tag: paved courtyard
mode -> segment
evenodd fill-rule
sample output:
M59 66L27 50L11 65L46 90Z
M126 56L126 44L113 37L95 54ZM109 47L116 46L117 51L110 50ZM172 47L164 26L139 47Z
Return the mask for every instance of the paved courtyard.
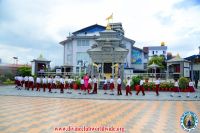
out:
M14 133L12 132L21 133L35 133L68 132L82 132L83 128L87 129L90 128L99 128L105 132L106 128L112 128L113 130L124 131L128 133L184 133L185 131L181 128L180 123L180 118L182 114L186 111L192 111L196 113L200 120L200 102L197 100L189 100L185 101L175 100L165 100L161 99L153 100L138 99L124 100L119 100L115 99L105 100L83 99L83 96L80 100L77 93L77 97L72 99L68 97L58 97L59 93L51 94L45 93L45 95L36 96L40 93L41 94L43 92L33 92L29 91L25 92L25 90L17 91L11 87L0 87L0 132L5 133ZM155 97L154 93L147 93L146 99L147 98ZM193 132L198 133L200 132L200 123L198 126ZM8 88L7 91L15 92L15 96L14 94L7 95L10 94L3 89ZM19 93L23 93L23 95L19 95ZM32 94L28 96L27 93ZM129 97L135 97L134 95ZM143 97L142 95L137 97ZM163 93L160 95L164 95Z

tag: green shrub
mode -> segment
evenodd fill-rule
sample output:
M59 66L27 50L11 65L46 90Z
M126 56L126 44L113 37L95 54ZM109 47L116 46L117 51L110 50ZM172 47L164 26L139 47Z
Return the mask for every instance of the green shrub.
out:
M180 78L179 79L179 88L182 89L186 89L188 87L189 81L187 78L183 77L182 77Z
M14 81L13 81L9 79L5 79L7 80L2 83L5 85L9 85L14 84Z
M79 88L81 84L81 83L80 79L78 79L74 82L78 85Z
M152 90L156 88L156 86L154 82L149 82L148 85L149 83L149 88Z
M144 81L143 86L146 91L149 87L149 83L148 82L145 82Z
M132 79L131 83L131 87L136 86L134 85L139 85L140 84L140 80L143 78L140 76L133 76Z

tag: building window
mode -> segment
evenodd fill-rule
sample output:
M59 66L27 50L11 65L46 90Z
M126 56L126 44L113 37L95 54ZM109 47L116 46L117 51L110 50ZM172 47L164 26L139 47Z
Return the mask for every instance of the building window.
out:
M167 52L163 51L163 55L164 54Z
M152 51L153 56L154 55L154 51Z
M88 63L89 61L89 54L85 52L77 52L77 57L76 62L77 60L77 66L80 62L84 62L84 61Z
M158 52L159 51L156 51L156 55Z
M87 39L81 39L77 40L77 46L89 46L89 40Z

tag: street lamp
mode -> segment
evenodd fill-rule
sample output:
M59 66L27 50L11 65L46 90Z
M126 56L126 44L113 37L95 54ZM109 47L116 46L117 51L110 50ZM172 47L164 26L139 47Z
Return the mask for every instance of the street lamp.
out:
M14 64L18 64L18 57L13 57L14 60Z

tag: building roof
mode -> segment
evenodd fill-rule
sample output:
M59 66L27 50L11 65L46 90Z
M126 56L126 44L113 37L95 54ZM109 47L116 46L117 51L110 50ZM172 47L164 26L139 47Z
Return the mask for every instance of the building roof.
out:
M143 52L147 54L148 52L144 50L134 46L131 47L134 49L136 49Z
M72 33L72 36L66 37L68 38L58 43L62 45L64 45L66 43L71 41L75 38L79 37L84 38L84 37L87 38L91 38L89 37L96 38L98 37L94 36L79 36L76 34L85 34L89 33L102 32L106 30L106 27L101 25L95 24L90 26L89 26L79 30ZM132 43L133 45L135 42L135 41L129 38L125 37L123 39ZM111 32L116 32L117 30L118 29L114 30L116 29L108 31ZM116 23L112 23L110 24L114 24Z
M72 34L76 35L77 34L84 33L84 34L98 32L104 31L106 28L105 26L97 25L99 24L96 24L89 26L74 32Z
M26 64L0 64L0 67L4 67L9 68L7 67L11 68L15 68L27 66L25 67L32 67L30 65Z
M44 58L42 54L40 54L40 56L36 59L32 59L34 60L30 62L39 61L46 62L50 62L50 61Z
M200 58L200 54L196 55L193 55L185 58L183 58L187 60L192 61L198 58L199 60Z
M142 48L146 51L147 50L167 50L167 46L149 46Z
M168 62L189 62L189 61L185 59L180 57L178 53L177 56L167 61Z

